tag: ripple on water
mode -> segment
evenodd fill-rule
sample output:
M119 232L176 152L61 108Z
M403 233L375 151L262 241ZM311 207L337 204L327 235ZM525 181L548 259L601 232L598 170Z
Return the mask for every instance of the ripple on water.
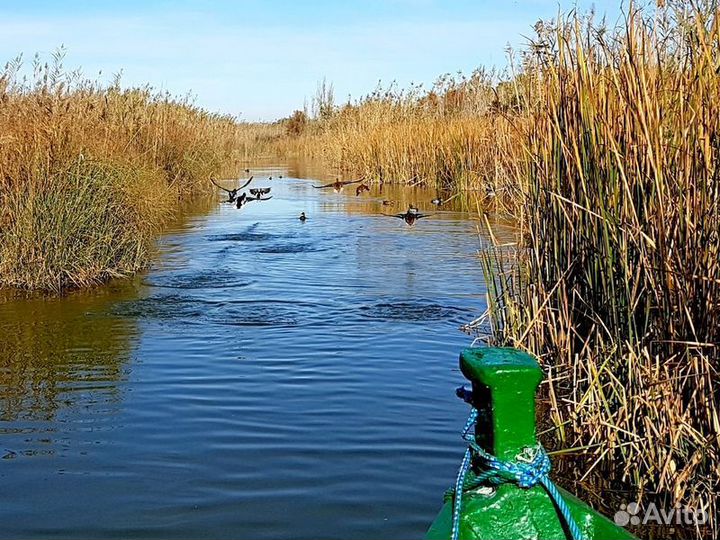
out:
M189 289L219 289L245 287L254 283L249 274L239 275L236 271L232 271L227 269L211 269L213 270L159 274L145 280L144 284L155 287L162 288Z
M113 315L123 317L163 322L185 322L191 324L217 324L233 326L296 326L300 316L300 311L298 307L269 305L263 301L253 302L245 302L240 305L222 302L212 302L204 301L195 297L186 297L178 295L155 295L130 302L119 304L113 309Z
M383 320L414 321L441 320L455 319L462 320L463 316L471 312L469 310L455 307L442 305L432 302L420 300L416 301L394 302L384 302L361 306L359 309L363 316L370 319Z
M257 222L239 232L231 232L219 234L214 234L205 236L205 240L212 242L262 242L275 239L288 238L288 234L269 233L256 231L261 223Z
M209 316L214 323L232 326L296 326L298 321L299 314L297 309L289 308L278 306L270 306L259 304L252 304L244 303L240 306L232 305L223 307L223 309L213 313Z
M279 254L290 254L299 253L318 252L327 251L329 248L307 243L287 243L283 244L275 244L262 247L256 250L258 253Z
M250 242L265 241L278 238L281 236L279 235L267 233L245 232L238 233L230 233L210 235L206 236L205 239L212 242L222 242L226 241L231 242Z
M197 298L191 298L173 294L167 295L155 295L128 302L122 302L113 307L112 314L119 317L149 319L164 321L188 319L203 319L210 304Z

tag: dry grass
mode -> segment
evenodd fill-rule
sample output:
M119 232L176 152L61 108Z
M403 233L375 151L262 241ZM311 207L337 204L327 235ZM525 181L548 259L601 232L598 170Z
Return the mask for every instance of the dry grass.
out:
M524 127L525 171L516 179L524 188L521 250L506 257L506 248L490 249L484 259L492 277L491 312L496 341L536 352L553 378L548 390L559 446L583 448L591 466L632 487L640 500L705 509L713 519L712 530L717 531L717 494L720 487L720 253L720 67L720 14L714 5L689 8L681 4L647 14L632 12L622 27L611 30L572 16L540 29L533 55L527 57L526 71L535 82L528 87L538 99Z
M306 112L296 111L286 122L288 137L281 144L284 153L322 158L336 170L381 183L399 183L430 186L442 190L458 190L474 192L486 202L507 204L517 199L517 185L507 173L514 165L503 161L511 150L502 144L514 145L518 137L510 120L498 111L508 109L513 101L510 87L493 85L491 75L479 70L469 77L441 77L428 92L417 86L403 92L395 88L379 89L355 103L334 107L331 91L322 85L314 101L315 118L311 120Z
M62 70L62 54L57 54L50 65L35 61L29 82L19 76L20 60L10 62L0 74L0 286L60 291L67 287L81 287L134 272L146 264L154 236L173 212L179 199L210 188L208 177L212 174L236 174L243 162L279 134L277 127L239 124L233 118L209 113L194 106L190 101L156 93L149 87L124 90L116 83L105 86Z

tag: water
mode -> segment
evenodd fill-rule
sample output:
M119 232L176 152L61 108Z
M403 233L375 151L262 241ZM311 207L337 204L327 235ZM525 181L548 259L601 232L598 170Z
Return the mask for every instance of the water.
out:
M240 212L230 205L206 204L163 236L154 268L138 278L61 298L0 299L0 538L420 538L441 506L443 492L452 482L464 448L457 434L468 411L452 391L463 381L457 369L457 354L471 339L457 328L483 312L485 287L476 253L479 246L475 223L464 213L444 212L410 226L379 213L404 210L409 201L426 203L436 194L397 189L355 197L353 189L341 194L311 188L308 180L288 178L271 181L273 200L250 203ZM381 206L383 197L399 200L396 209ZM310 217L305 224L296 219L302 210ZM275 169L265 174L289 173Z

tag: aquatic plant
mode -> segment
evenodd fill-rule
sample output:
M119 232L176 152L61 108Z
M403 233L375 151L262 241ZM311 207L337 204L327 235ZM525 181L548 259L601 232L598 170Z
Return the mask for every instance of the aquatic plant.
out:
M134 272L146 264L155 234L172 214L179 199L211 188L208 179L211 174L237 174L241 162L263 150L264 144L280 133L280 127L244 125L232 117L209 113L195 106L190 98L176 98L147 87L122 89L117 78L109 85L85 79L77 72L67 72L63 67L63 51L58 51L49 65L35 58L30 77L21 75L24 68L21 58L9 62L0 74L0 286L60 291L68 287L84 286Z
M444 190L462 190L474 193L488 205L509 204L515 199L518 190L513 178L505 173L514 164L502 162L507 155L500 146L505 144L516 148L517 133L508 114L513 114L512 100L507 85L497 84L493 75L480 69L469 77L445 75L428 90L416 85L407 90L399 90L393 85L378 89L354 103L336 107L328 86L320 86L311 110L320 111L311 120L305 111L297 111L284 122L289 136L278 143L281 152L322 158L336 169L371 181L429 186Z
M638 500L705 510L717 528L717 492L720 485L720 352L720 79L720 13L716 4L671 4L645 13L631 7L622 25L613 29L574 14L537 27L538 37L526 59L525 73L533 80L534 96L523 138L524 159L515 179L524 192L519 204L522 228L519 251L491 247L483 257L491 280L489 299L495 341L529 350L538 355L552 378L545 392L551 404L556 445L587 456L585 475L595 468L633 488Z

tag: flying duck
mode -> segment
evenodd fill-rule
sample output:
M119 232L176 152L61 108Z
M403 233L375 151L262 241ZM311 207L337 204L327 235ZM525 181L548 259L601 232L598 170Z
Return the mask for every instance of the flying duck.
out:
M394 217L402 219L410 226L413 226L416 221L421 218L428 217L428 215L419 213L418 209L411 205L406 213L401 213L392 215L384 214L390 217Z
M216 186L221 189L228 193L228 198L227 202L231 203L235 201L237 197L237 193L242 189L249 185L253 179L252 175L243 185L237 188L230 190L216 183L214 179L210 177L211 182Z
M271 189L270 187L266 187L262 188L253 188L249 189L250 194L257 198L261 197L263 195L270 193Z
M345 185L360 183L362 182L362 180L352 181L347 181L341 182L337 178L335 182L320 186L313 185L312 187L318 189L323 189L332 188L335 193L338 193L342 191Z
M264 198L259 197L261 196L253 197L248 197L246 192L244 192L236 198L236 209L240 209L246 204L252 201L265 201L273 198L272 196Z

